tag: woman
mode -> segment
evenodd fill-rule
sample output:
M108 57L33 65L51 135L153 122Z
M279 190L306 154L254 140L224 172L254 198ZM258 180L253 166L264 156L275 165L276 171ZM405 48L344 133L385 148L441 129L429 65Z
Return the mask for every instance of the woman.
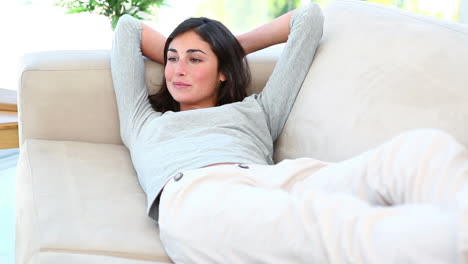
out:
M309 4L284 15L248 33L235 37L220 23L206 18L190 19L178 26L167 40L159 33L131 17L122 17L116 29L111 57L112 72L120 119L122 140L129 150L142 187L148 196L148 214L159 223L161 240L168 255L177 263L451 263L462 260L463 208L468 162L466 149L446 134L435 130L422 130L403 134L382 146L347 161L331 164L308 158L283 161L273 166L273 144L283 128L296 96L308 71L322 35L323 16L317 4ZM249 81L248 66L243 59L246 54L285 41L286 45L266 86L260 94L247 97L245 92ZM148 99L144 75L144 64L142 54L165 65L164 81L160 91Z

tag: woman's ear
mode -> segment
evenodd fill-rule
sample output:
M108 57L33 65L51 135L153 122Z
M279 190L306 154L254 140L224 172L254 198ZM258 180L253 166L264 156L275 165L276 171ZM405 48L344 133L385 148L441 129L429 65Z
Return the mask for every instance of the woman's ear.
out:
M219 79L221 83L222 82L226 81L226 77L225 77L224 73L220 73L219 75Z

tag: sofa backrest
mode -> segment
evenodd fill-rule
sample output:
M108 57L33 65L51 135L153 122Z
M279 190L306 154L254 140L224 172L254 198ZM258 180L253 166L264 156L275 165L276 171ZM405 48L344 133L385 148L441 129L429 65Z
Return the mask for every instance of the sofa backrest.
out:
M18 100L20 145L28 138L55 140L81 141L85 142L121 144L118 115L115 96L112 83L109 59L109 52L105 50L84 50L70 51L51 51L28 54L23 57L19 79ZM248 56L253 77L252 82L251 92L259 92L266 83L282 50L280 46L275 46ZM158 90L162 81L163 71L162 65L146 59L146 82L149 93L153 93Z
M377 145L406 130L418 128L439 128L447 131L468 146L468 27L463 25L366 2L351 0L337 0L328 6L324 11L326 19L324 27L324 34L319 49L282 134L276 143L276 160L306 156L328 161L337 161L346 159Z

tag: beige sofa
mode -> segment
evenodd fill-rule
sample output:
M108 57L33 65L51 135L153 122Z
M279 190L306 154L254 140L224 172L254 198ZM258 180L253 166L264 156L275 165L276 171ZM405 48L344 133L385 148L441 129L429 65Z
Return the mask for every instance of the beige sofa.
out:
M155 222L145 215L145 196L140 187L127 150L120 141L117 111L111 78L108 51L60 51L32 54L25 57L19 84L19 115L21 150L18 172L17 192L16 263L34 263L170 263L158 238L158 228ZM340 161L382 142L402 131L414 128L433 127L447 130L468 146L468 27L360 1L338 0L325 9L326 20L323 38L315 59L284 130L276 144L275 160L307 156L329 161ZM260 91L268 77L282 47L275 47L249 56L254 78L253 91ZM147 60L147 84L152 93L161 82L162 66Z

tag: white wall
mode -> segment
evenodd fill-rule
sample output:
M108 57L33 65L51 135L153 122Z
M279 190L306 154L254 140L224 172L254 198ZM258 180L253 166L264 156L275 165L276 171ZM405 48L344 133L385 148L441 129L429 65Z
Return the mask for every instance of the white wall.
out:
M459 18L459 22L468 24L468 0L460 0Z

